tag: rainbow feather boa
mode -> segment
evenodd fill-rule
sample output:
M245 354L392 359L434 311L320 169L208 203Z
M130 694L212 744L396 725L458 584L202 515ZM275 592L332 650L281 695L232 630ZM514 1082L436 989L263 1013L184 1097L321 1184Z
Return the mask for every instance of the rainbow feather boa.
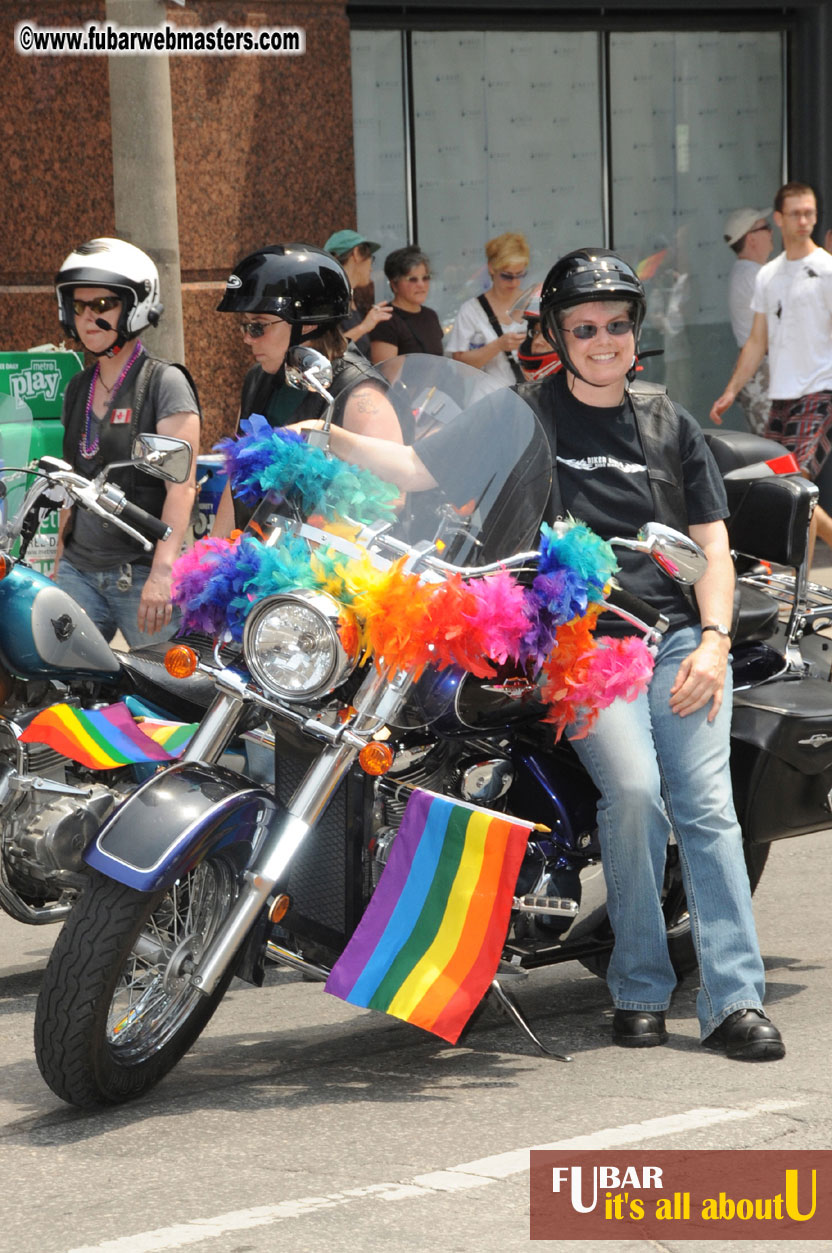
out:
M267 547L249 532L229 540L208 538L197 542L174 566L174 598L182 610L184 628L217 636L227 631L239 642L250 608L266 596L302 587L324 590L352 609L353 619L344 619L343 632L357 630L358 638L344 642L356 646L382 670L456 666L481 677L495 677L494 663L512 662L539 682L558 736L570 723L585 734L600 710L619 697L632 701L646 686L652 672L652 659L642 639L634 637L596 641L593 632L616 562L612 549L581 522L542 526L536 573L529 587L506 571L467 581L454 575L442 583L423 583L417 574L405 572L403 560L381 571L360 548L358 557L349 557L323 543L314 551L304 539L289 536L277 547ZM224 441L234 491L250 502L270 491L295 498L305 510L333 519L342 511L365 522L390 514L397 492L368 473L327 458L318 450L305 445L292 432L272 429L257 415L242 425L247 434L238 441Z
M298 506L306 517L319 512L330 518L340 515L355 517L366 524L382 519L390 521L395 519L394 503L401 493L369 471L327 457L323 450L306 444L299 433L285 428L273 428L263 415L253 414L239 424L244 436L221 440L215 447L225 455L227 471L234 495L248 506L257 505L269 492Z

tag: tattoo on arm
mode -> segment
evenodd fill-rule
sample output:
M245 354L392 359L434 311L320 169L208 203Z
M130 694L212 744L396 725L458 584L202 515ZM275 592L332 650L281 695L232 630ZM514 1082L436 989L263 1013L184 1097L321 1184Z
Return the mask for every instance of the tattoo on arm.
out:
M367 389L354 394L354 399L357 411L363 414L379 413L378 394L371 390Z

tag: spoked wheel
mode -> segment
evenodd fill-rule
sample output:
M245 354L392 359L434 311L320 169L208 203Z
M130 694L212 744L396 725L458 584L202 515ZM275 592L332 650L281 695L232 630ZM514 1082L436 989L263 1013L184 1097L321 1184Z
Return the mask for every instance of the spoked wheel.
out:
M668 854L665 872L665 888L662 906L667 928L668 951L676 974L681 978L697 969L697 960L692 936L690 918L682 878L678 849L674 843L668 847ZM760 881L770 850L770 844L754 845L743 842L744 855L752 894ZM606 976L611 954L611 949L581 959L581 963L588 970L602 978Z
M232 867L222 858L209 858L162 893L143 894L97 875L72 911L46 968L36 1011L35 1044L37 1062L47 1083L60 1098L82 1107L126 1101L142 1095L175 1065L207 1024L234 974L231 968L211 997L202 996L186 977L225 920L236 898L237 886Z

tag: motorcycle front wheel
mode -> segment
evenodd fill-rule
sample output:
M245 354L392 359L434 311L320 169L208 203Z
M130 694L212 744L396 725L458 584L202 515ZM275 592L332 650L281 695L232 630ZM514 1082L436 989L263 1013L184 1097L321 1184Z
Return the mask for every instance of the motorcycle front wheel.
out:
M80 1107L119 1103L142 1096L178 1062L208 1023L234 974L231 967L212 995L205 997L187 981L186 970L197 961L228 915L237 895L236 875L226 859L208 858L166 890L148 895L96 875L69 916L47 965L38 1001L35 1022L35 1048L38 1065L47 1084L61 1099Z

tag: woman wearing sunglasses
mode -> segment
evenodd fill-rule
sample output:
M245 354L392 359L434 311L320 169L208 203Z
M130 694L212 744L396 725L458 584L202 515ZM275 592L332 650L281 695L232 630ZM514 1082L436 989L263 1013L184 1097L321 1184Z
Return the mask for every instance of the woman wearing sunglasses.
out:
M481 369L509 386L522 381L523 375L514 355L524 341L525 329L523 322L515 318L514 309L522 293L529 266L530 252L525 237L520 233L507 232L486 243L486 261L491 284L484 294L466 301L461 305L447 344L448 351L456 359Z
M114 461L129 461L133 439L138 433L157 432L186 440L193 449L193 469L187 484L166 483L131 468L114 472L110 479L125 491L130 501L165 521L172 528L168 540L158 542L150 554L113 525L81 509L63 514L54 580L82 605L109 640L119 629L130 647L173 636L177 623L170 596L172 566L185 540L195 496L195 471L201 415L194 384L184 367L150 358L140 342L139 333L157 324L162 312L157 268L149 256L132 244L116 239L98 238L81 245L66 257L55 279L60 323L67 334L78 341L96 361L69 382L63 403L64 459L90 478Z
M538 411L550 434L556 466L553 512L575 514L603 537L633 534L651 519L689 533L708 555L708 569L690 595L637 553L621 553L620 584L664 612L671 624L660 645L649 690L631 704L620 699L601 714L590 734L572 745L601 792L598 817L610 917L617 938L606 978L614 1003L613 1042L626 1047L649 1047L666 1042L665 1015L677 982L668 951L661 896L668 839L672 831L679 849L700 973L697 1007L702 1044L741 1061L777 1060L786 1052L779 1033L763 1012L764 979L739 828L734 811L729 766L731 695L729 668L734 579L724 519L728 513L722 482L697 422L658 386L633 380L638 335L645 311L645 291L632 268L601 248L571 252L552 268L543 286L540 307L543 331L563 362L562 372L520 390Z
M425 305L430 289L430 264L426 255L416 246L408 246L392 251L384 262L384 271L393 293L392 318L378 325L370 332L371 360L376 363L404 354L415 353L443 356L443 331L436 312Z
M256 413L264 415L272 425L278 427L323 416L327 406L322 396L289 386L285 377L285 360L288 349L306 342L332 362L333 374L330 392L335 399L348 388L352 389L342 414L336 411L335 421L359 432L401 442L401 431L394 412L385 395L387 385L362 358L344 356L348 346L339 324L349 311L351 288L343 267L330 253L302 243L268 246L241 259L229 279L217 311L240 314L239 328L245 344L249 347L255 363L244 378L238 422ZM235 526L244 526L248 513L226 487L220 500L212 534L227 537ZM364 376L367 385L358 386Z
M740 1061L777 1060L786 1053L779 1032L763 1012L764 974L754 923L740 830L734 813L729 765L731 686L728 674L734 579L724 522L728 512L722 482L696 421L658 386L632 380L638 336L645 312L645 291L632 268L606 249L584 249L569 254L554 265L543 285L539 310L544 333L564 368L517 390L535 409L550 439L554 473L549 518L574 515L604 538L633 535L651 519L689 533L708 555L708 568L690 596L641 554L620 553L620 584L663 612L671 624L660 645L649 690L630 703L621 698L601 712L590 733L572 744L600 792L598 819L609 912L616 939L606 978L614 1004L613 1041L622 1047L658 1047L669 1038L664 1019L678 980L669 956L661 896L671 823L680 858L700 972L697 1006L702 1044ZM441 485L444 467L464 459L472 441L464 420L423 438L417 448L391 449L338 431L332 445L336 454L372 469L409 491ZM600 620L599 636L628 630L619 619Z

